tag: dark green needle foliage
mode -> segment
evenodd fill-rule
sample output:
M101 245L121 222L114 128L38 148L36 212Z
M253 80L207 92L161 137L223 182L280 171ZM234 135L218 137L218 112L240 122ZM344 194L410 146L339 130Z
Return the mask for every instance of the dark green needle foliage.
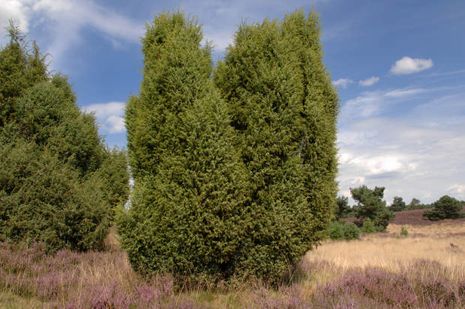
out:
M232 120L231 125L236 129L237 143L243 161L251 175L250 189L251 207L255 216L252 225L248 227L250 237L244 250L243 268L258 276L274 282L322 238L336 206L336 185L335 178L337 167L335 142L336 138L337 96L322 62L322 54L319 36L318 18L312 13L308 18L300 11L286 17L283 22L267 20L257 25L242 25L236 34L234 43L228 50L224 62L219 64L215 80L230 108Z
M402 197L401 197L395 196L397 197L394 197L393 201L390 207L389 207L391 211L397 212L401 211L406 210L407 206Z
M112 217L112 209L117 203L122 204L128 194L128 179L126 164L121 162L121 155L115 156L114 152L106 149L98 134L94 116L79 111L74 94L66 78L58 75L50 77L44 59L35 43L30 53L17 29L12 26L10 30L11 41L0 50L0 104L1 109L0 122L0 209L0 240L31 243L37 241L44 242L50 251L66 248L78 250L101 249ZM110 161L118 162L115 166Z
M261 24L240 27L233 45L229 48L224 62L219 64L213 84L211 77L212 68L209 47L201 47L202 35L199 26L179 13L160 15L148 29L143 41L144 73L140 94L130 99L126 111L129 157L135 181L130 210L122 213L119 226L123 244L135 269L146 274L169 272L180 278L207 278L211 280L258 277L271 284L279 283L297 263L324 235L336 204L336 133L337 97L322 61L318 21L315 15L305 16L302 11L286 17L284 21L266 21Z
M234 147L234 131L230 126L226 105L210 80L211 64L209 48L200 46L202 38L199 25L178 13L162 15L156 18L153 25L149 26L144 41L145 66L143 82L140 97L131 98L127 108L126 121L128 129L130 163L135 177L135 187L128 212L122 215L119 226L123 247L128 251L129 259L136 270L145 274L170 272L177 278L183 278L216 280L225 278L234 273L239 253L247 236L245 225L249 224L246 203L247 173Z
M465 217L465 212L463 212L463 203L456 199L447 195L443 196L432 204L433 208L429 210L425 211L423 216L428 219L434 221L446 219L455 219Z
M393 217L393 213L386 207L386 203L383 199L385 187L375 187L374 189L370 189L365 185L360 187L351 189L352 198L357 202L356 209L356 216L359 221L357 222L360 226L365 225L365 221L370 220L368 224L372 223L377 231L384 231Z

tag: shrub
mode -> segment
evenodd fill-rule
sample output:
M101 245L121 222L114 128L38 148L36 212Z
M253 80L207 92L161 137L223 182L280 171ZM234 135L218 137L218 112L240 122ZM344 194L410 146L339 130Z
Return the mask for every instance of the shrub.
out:
M245 207L247 196L246 188L247 174L234 147L233 131L229 124L226 106L209 79L211 69L209 49L199 47L202 37L198 25L179 14L161 15L148 30L144 40L145 66L141 97L137 99L133 98L128 108L126 121L128 126L131 164L134 164L135 186L129 211L118 221L123 246L127 251L132 265L138 272L146 274L171 272L177 278L201 281L205 279L214 281L231 275L242 257L239 252L248 245L245 226L253 223L250 208ZM158 142L155 151L147 142L151 137ZM138 124L153 121L150 128Z
M26 44L21 40L16 28L10 28L11 42L0 51L0 118L0 167L0 240L25 243L44 242L49 252L64 248L78 250L101 249L111 220L111 203L115 202L113 197L116 193L108 191L113 188L122 189L114 184L127 180L126 164L115 165L113 170L120 170L116 173L105 173L109 168L102 165L112 155L106 151L102 141L98 135L95 118L91 115L81 113L76 103L76 99L66 78L59 76L48 76L45 60L39 53L38 47L34 43L32 55L28 53ZM127 192L123 190L118 193L119 199L123 199Z
M368 219L367 219L365 220L364 220L362 225L361 230L363 233L374 233L379 231L379 230L374 224L372 220Z
M430 220L434 221L446 219L456 219L462 217L463 215L462 211L463 207L462 203L456 199L449 196L445 195L435 202L433 204L433 209L424 212L423 216Z
M78 172L69 166L61 162L52 152L37 150L35 144L16 139L15 144L1 145L0 150L0 164L4 167L0 172L0 218L1 216L0 231L4 238L11 241L24 241L28 243L38 241L46 243L48 251L53 251L63 248L82 250L102 248L103 242L108 225L108 213L109 209L101 193L92 182L81 179Z
M329 229L329 237L334 240L348 240L359 239L360 237L360 231L358 227L354 224L337 221L330 224Z
M409 233L407 228L404 226L401 227L400 236L403 237L407 237Z
M252 245L248 252L245 267L265 278L275 278L298 259L324 236L336 205L337 186L335 180L337 166L335 142L338 105L337 96L322 62L322 53L319 38L319 19L312 13L307 19L303 12L299 11L285 17L282 22L265 20L262 24L242 25L236 33L235 40L215 73L215 81L230 108L231 122L237 137L237 148L251 178L249 185L251 204L256 217L255 222L248 231Z
M337 96L322 63L318 23L315 15L307 18L300 12L289 16L282 22L265 22L260 25L240 27L236 40L215 75L216 86L210 79L211 69L210 47L200 47L202 36L199 26L179 13L160 15L147 30L144 40L144 77L139 96L130 98L126 113L129 156L135 179L135 188L128 213L122 214L119 226L123 245L135 270L145 274L171 272L178 278L191 277L215 281L235 277L258 277L270 283L278 283L313 245L323 237L335 206L336 184L336 128Z

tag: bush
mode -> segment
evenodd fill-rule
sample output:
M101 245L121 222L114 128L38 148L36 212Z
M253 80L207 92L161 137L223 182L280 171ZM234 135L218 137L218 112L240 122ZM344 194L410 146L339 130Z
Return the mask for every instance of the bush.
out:
M44 57L40 55L38 48L35 44L31 55L16 28L12 27L10 43L0 51L0 167L0 240L25 243L44 242L49 252L64 248L79 250L101 249L111 220L111 205L127 198L127 189L120 183L128 182L125 160L120 160L111 168L105 162L112 160L113 154L106 150L102 141L98 135L94 115L82 114L76 103L76 99L65 77L48 75Z
M461 217L464 215L462 211L463 207L462 203L458 200L449 196L445 195L437 201L433 203L433 209L427 211L422 215L430 220L434 221L446 219L456 219Z
M139 96L130 98L126 113L129 156L135 180L135 189L131 200L132 206L119 220L119 230L133 268L144 274L171 272L177 279L189 277L214 281L236 277L258 277L272 284L279 282L307 251L323 237L335 206L336 186L335 177L337 164L335 143L336 131L337 97L322 63L318 23L315 15L307 18L300 12L286 17L284 22L265 22L259 25L242 26L237 33L235 42L215 74L216 86L210 78L212 70L209 46L201 47L202 35L199 26L179 13L160 15L147 30L144 40L144 77Z
M400 236L403 237L407 237L409 233L407 227L403 226L401 227Z
M359 239L360 237L360 230L356 225L352 223L347 223L338 221L334 221L329 227L329 237L334 240L348 240Z
M372 220L368 219L367 219L365 220L364 220L362 225L361 230L363 233L374 233L379 231L379 230L374 224Z
M30 243L37 242L45 242L48 251L55 251L62 248L68 248L79 250L98 249L102 248L108 225L109 208L100 191L96 189L96 183L80 178L79 173L67 164L63 164L54 154L46 150L39 150L34 143L16 139L15 143L0 146L0 165L4 168L0 169L0 233L5 240Z

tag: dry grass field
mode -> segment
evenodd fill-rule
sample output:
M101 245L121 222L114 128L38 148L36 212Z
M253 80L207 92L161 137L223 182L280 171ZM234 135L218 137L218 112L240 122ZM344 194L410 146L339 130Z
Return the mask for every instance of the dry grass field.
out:
M257 282L213 289L201 287L180 291L175 290L171 277L158 277L147 282L133 273L124 252L117 248L117 239L114 232L109 239L109 252L75 253L63 250L52 256L45 256L41 247L20 249L0 244L0 308L341 308L465 308L465 223L459 220L432 224L390 225L387 232L363 236L359 241L328 241L306 255L292 283L275 290ZM401 226L407 227L408 236L400 237Z

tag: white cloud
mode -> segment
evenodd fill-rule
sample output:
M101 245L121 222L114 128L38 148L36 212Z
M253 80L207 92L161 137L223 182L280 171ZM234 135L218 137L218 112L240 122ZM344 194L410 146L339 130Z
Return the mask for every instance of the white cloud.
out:
M423 91L412 91L393 90L375 93L377 97L394 109L384 109L378 113L377 117L355 118L347 107L342 109L338 136L339 158L339 173L338 180L341 194L346 194L349 189L364 184L370 187L379 186L386 186L385 197L390 202L395 195L401 196L407 201L414 197L426 202L431 202L445 194L449 194L459 199L465 200L465 186L463 173L465 166L465 93L425 98ZM388 116L399 105L408 106L402 113ZM412 98L421 99L410 106L409 102ZM398 105L390 105L391 99L395 101ZM375 96L372 92L371 97Z
M353 83L353 80L345 78L341 78L341 79L336 80L332 82L334 86L344 88L348 87L349 85Z
M83 29L88 28L96 30L111 40L122 40L126 42L138 43L144 31L144 26L142 22L137 22L101 6L92 1L72 0L1 0L0 5L0 14L1 26L11 18L17 19L23 31L27 31L33 29L28 25L33 24L35 28L40 29L41 39L46 42L46 51L54 57L53 65L60 61L68 51L82 41L81 37ZM0 31L0 35L5 37L4 26Z
M110 102L104 103L93 104L82 107L83 112L93 113L95 116L99 125L99 126L103 133L109 133L111 134L124 132L125 130L124 115L125 103L121 102Z
M396 61L396 62L391 68L390 73L397 75L402 75L411 74L423 71L428 69L433 66L433 61L430 59L412 58L406 56Z
M1 32L8 25L9 19L13 19L18 25L22 31L28 31L28 22L26 14L26 8L23 4L21 0L2 0L0 3L0 20Z
M359 81L359 85L366 87L371 86L377 83L380 79L380 78L376 76L373 76L364 80L361 80Z
M415 95L425 92L427 90L420 88L400 88L402 89L397 89L385 91L374 91L364 92L360 95L354 98L349 100L343 104L341 118L344 119L355 119L372 117L380 114L384 110L396 104L403 102L408 99L415 97Z
M456 195L464 195L465 193L465 184L455 184L449 188L449 192Z

